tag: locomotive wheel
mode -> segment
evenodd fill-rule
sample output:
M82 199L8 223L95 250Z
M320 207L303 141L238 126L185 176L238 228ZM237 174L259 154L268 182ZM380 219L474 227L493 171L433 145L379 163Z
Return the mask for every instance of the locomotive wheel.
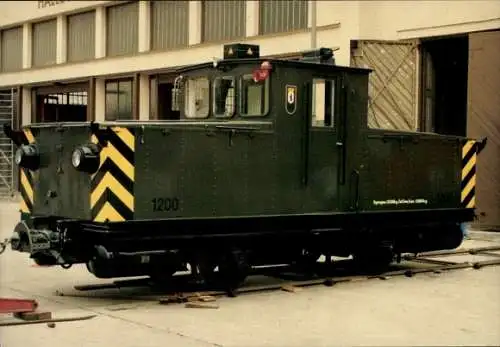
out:
M177 267L171 265L170 266L166 266L163 268L158 268L153 270L149 275L149 277L153 283L158 284L164 284L168 282L177 271Z
M305 248L303 248L295 261L294 260L293 266L298 268L299 271L304 271L308 273L310 272L314 272L314 267L317 263L322 254L317 251Z
M218 284L223 286L223 289L227 290L229 293L233 294L235 289L242 285L246 278L249 274L251 269L247 256L243 250L231 250L222 256L219 262Z
M41 252L39 252L32 255L32 258L37 265L40 266L52 266L57 264L57 261L52 255Z
M216 265L211 261L206 261L196 264L194 264L195 268L194 274L195 276L195 281L200 282L208 286L213 285L217 280L215 271Z
M362 250L358 250L353 256L355 267L363 273L372 274L379 274L387 270L389 266L394 259L395 255L391 247L376 247L372 248L366 248Z
M213 256L201 252L196 254L193 258L189 263L191 268L191 272L195 283L207 286L210 286L216 283L216 274L214 270L218 266Z

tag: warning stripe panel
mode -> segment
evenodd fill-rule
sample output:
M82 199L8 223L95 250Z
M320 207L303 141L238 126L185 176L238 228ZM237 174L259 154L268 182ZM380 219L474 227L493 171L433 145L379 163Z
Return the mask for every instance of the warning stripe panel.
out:
M134 195L135 166L135 135L133 129L121 127L113 127L108 129L106 136L106 143L100 152L100 162L98 170L91 178L90 205L92 220L98 222L116 222L134 219L135 200ZM92 143L98 143L97 139L94 135L90 138Z
M34 191L35 173L25 168L20 168L20 193L21 197L20 208L21 212L26 214L30 214L33 212L34 200ZM31 144L35 143L35 137L30 129L23 129L24 141L22 141L26 144Z
M463 207L468 208L475 208L475 197L476 175L477 146L476 141L472 140L468 140L465 144L462 149L462 170L461 179L462 177L461 186L461 202Z
M122 200L110 189L106 189L105 191L96 202L92 210L93 214L93 220L97 222L104 222L107 220L111 222L115 222L133 219L133 210L130 210L130 208L124 204ZM112 206L112 210L108 207Z

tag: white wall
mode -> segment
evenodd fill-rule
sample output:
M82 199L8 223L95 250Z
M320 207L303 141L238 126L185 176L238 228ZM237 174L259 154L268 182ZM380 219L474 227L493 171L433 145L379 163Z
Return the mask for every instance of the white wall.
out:
M35 20L38 20L64 13L70 13L76 10L81 10L98 6L104 4L114 2L112 1L0 1L0 28L11 26Z
M424 0L406 1L363 1L360 11L360 25L359 34L361 39L393 40L470 32L500 28L500 0L473 0L465 1L459 0L452 1Z

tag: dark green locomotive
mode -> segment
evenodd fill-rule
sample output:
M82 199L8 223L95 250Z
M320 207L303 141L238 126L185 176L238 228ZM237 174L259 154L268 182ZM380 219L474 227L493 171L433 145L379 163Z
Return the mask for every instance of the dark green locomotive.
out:
M211 277L216 266L225 277L241 280L252 265L314 262L322 255L353 256L362 262L388 264L400 253L457 248L462 242L461 223L474 220L475 158L485 143L459 137L424 133L370 129L367 125L368 86L369 70L334 65L332 50L322 49L297 61L259 58L259 47L248 45L224 46L224 60L209 62L181 69L175 82L174 103L180 112L179 119L164 121L30 124L18 132L6 127L6 134L19 146L15 160L21 168L22 220L16 227L12 239L12 249L30 253L36 263L67 266L83 262L96 277L169 276L190 264L193 271L206 279Z

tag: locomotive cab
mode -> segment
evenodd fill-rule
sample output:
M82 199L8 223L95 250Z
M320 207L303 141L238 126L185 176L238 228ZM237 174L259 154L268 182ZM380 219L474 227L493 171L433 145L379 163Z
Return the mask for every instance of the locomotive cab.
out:
M232 47L225 49L224 60L215 60L211 63L205 63L181 69L174 83L172 109L180 111L182 120L199 121L224 121L237 122L268 119L272 116L270 112L272 79L270 75L272 68L270 62L259 58L258 46L246 45L245 57L233 52ZM241 51L240 46L233 49Z
M396 254L455 248L462 242L461 223L474 220L474 188L476 159L485 142L454 136L369 128L367 115L369 70L335 65L333 50L323 48L306 54L298 60L260 58L259 46L235 44L224 46L224 59L180 68L174 84L173 108L181 112L178 120L31 124L18 131L5 127L6 134L18 147L15 160L21 168L22 221L15 228L11 243L14 250L28 253L38 263L67 266L83 262L96 277L169 276L189 264L194 272L210 279L216 266L225 278L242 280L251 266L290 263L313 263L322 255L354 256L366 263L390 263Z

